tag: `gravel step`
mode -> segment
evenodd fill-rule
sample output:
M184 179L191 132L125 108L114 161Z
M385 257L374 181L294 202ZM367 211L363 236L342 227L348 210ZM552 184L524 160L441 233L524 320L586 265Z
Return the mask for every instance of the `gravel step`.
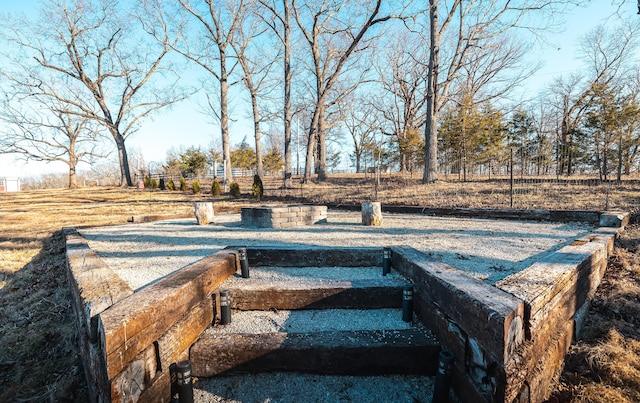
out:
M233 277L224 282L220 287L231 292L231 308L243 310L296 309L328 309L333 308L356 309L401 308L403 288L410 285L408 281L393 271L384 277L379 267L359 267L303 268L259 267L250 269L250 278Z

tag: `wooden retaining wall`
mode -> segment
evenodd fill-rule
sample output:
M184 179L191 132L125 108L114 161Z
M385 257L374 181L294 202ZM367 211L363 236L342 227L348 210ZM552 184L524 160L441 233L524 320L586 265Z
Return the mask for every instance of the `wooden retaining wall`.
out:
M67 241L67 261L77 320L81 350L85 367L85 371L91 390L91 402L157 402L168 401L171 395L171 366L175 363L188 358L190 347L205 329L211 325L215 317L215 300L212 295L220 283L235 273L239 266L237 254L230 250L222 251L200 260L134 293L128 285L100 260L74 228L64 228L63 232Z
M605 272L608 259L616 236L628 222L628 213L603 213L594 218L602 227L549 255L524 270L502 280L493 287L443 263L430 261L427 256L409 247L392 248L392 263L394 268L414 282L414 306L421 321L433 331L444 348L455 354L454 371L456 390L462 401L484 402L541 402L549 397L571 343L576 340L590 301Z
M529 396L527 401L536 402L544 401L552 392L553 382L562 365L571 343L578 338L583 318L582 313L588 311L589 304L604 274L617 231L614 227L601 229L562 248L541 261L536 262L526 269L502 280L496 284L497 287L523 300L525 304L526 334L527 343L513 353L506 365L506 370L510 381L505 392L506 402L519 395Z
M419 319L433 331L443 347L454 354L454 384L462 401L513 402L541 402L550 394L552 385L570 345L578 334L584 313L603 275L616 234L628 223L628 214L608 213L593 219L601 225L599 229L549 255L522 271L502 280L494 286L478 280L450 266L429 260L427 256L409 247L392 247L392 266L414 283L414 306ZM80 346L92 395L90 400L100 402L146 402L167 401L171 394L171 365L188 358L191 345L215 319L215 301L212 296L220 283L239 269L237 250L230 248L216 253L135 292L98 258L81 235L73 228L64 228L68 269L79 332ZM381 248L247 248L250 264L312 266L366 266L382 264Z
M454 354L455 380L451 383L457 386L456 391L462 400L471 402L492 401L504 401L504 394L507 377L505 368L510 356L525 340L525 309L523 301L512 295L474 278L461 271L442 263L432 261L425 255L408 246L401 248L392 248L392 264L394 269L413 281L414 287L414 308L421 321L432 330L444 349Z

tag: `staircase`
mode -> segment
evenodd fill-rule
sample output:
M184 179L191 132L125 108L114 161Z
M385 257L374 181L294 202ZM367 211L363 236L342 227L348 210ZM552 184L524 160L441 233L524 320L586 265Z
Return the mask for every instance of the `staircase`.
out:
M205 331L190 350L193 376L203 378L232 374L288 372L335 375L383 375L400 374L435 375L440 347L431 333L413 317L410 321L403 321L403 290L411 284L394 271L383 277L382 266L362 266L354 267L332 266L300 267L286 266L256 266L258 256L254 256L249 278L243 278L238 274L222 283L219 290L229 290L231 298L231 322L225 325L220 324L220 314L216 325Z

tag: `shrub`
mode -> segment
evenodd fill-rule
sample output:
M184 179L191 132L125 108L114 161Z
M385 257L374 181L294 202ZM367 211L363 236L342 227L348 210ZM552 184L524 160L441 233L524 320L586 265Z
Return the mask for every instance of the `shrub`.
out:
M221 187L219 181L216 179L214 179L212 186L212 195L215 196L219 196L221 193Z
M199 194L201 190L200 185L198 180L194 180L192 184L192 188L193 194Z
M170 178L168 184L167 183L167 188L172 191L175 190L175 185L172 178Z
M160 190L166 190L166 184L164 178L160 178L159 182L159 186Z
M236 182L231 182L230 187L230 193L233 197L238 198L239 198L241 194L239 184Z
M185 192L187 191L187 186L186 181L184 177L181 177L180 182L180 191Z
M144 187L146 188L150 188L151 186L151 182L149 176L145 176L144 179Z
M264 193L264 189L262 181L259 175L254 175L254 178L252 188L252 194L258 201L262 198Z
M155 178L151 180L151 188L153 189L157 189L158 187L158 183L156 179Z

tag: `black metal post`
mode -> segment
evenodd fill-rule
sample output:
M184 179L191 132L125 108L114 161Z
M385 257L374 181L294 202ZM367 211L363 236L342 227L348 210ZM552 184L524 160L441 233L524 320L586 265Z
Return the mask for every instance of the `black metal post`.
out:
M241 274L242 278L248 278L250 277L249 272L249 266L248 261L247 252L246 248L243 247L238 249L241 267Z
M406 322L411 322L413 318L413 286L410 285L405 287L403 290L402 311L402 320Z
M176 379L178 395L179 399L179 403L193 403L193 388L191 370L191 363L188 359L184 361L181 361L176 364Z
M452 353L443 350L439 354L439 366L435 381L432 403L444 403L449 402L449 395L451 371L454 357Z
M220 303L221 319L220 323L223 325L228 325L231 321L231 317L230 290L220 290Z
M385 276L390 273L391 269L391 249L387 247L386 246L383 250L383 276Z
M513 161L513 148L511 148L510 151L510 208L513 208L514 185L514 181L513 166L514 168Z

